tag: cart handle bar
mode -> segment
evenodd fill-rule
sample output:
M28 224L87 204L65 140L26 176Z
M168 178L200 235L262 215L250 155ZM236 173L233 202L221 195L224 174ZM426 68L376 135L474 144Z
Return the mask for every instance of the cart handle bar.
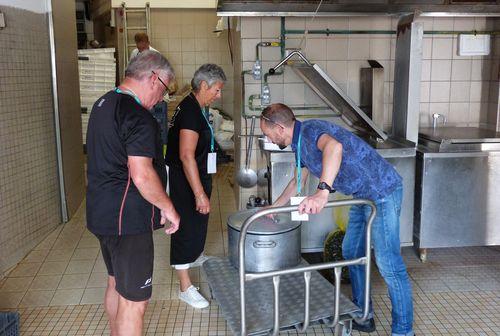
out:
M315 270L334 268L335 274L335 311L334 320L327 326L334 327L338 326L339 318L340 280L340 267L359 264L366 265L365 286L365 299L361 321L367 320L369 312L370 282L371 264L371 227L376 214L376 208L374 202L364 199L352 199L348 200L332 201L325 204L324 208L329 208L358 205L368 205L372 209L367 223L366 238L366 253L364 257L356 259L316 264L310 266L298 267L276 271L257 273L245 273L245 245L246 235L249 227L252 222L261 217L273 214L293 212L298 211L299 205L262 209L244 221L242 225L238 245L239 257L240 299L240 305L241 319L240 330L242 336L247 335L246 330L245 291L245 282L260 278L273 277L274 291L274 328L271 334L276 335L279 333L279 275L305 272L306 293L305 320L300 330L305 330L309 323L309 277L308 272Z

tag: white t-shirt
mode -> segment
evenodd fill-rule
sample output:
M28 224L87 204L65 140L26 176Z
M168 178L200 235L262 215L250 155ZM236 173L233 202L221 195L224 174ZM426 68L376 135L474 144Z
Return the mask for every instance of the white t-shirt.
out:
M129 61L130 63L130 59L131 60L139 54L139 51L136 47L132 52L130 56ZM150 46L149 49L150 50L152 51L159 52L159 51Z

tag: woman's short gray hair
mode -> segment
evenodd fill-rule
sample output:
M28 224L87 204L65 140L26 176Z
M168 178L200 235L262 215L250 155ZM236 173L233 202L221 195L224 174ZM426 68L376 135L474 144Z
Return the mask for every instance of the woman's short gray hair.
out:
M125 71L125 77L133 78L137 80L141 80L147 77L152 75L152 71L158 74L161 73L170 81L175 77L173 69L168 60L161 54L155 51L149 50L145 50L132 59L128 65Z
M209 88L210 87L217 82L225 83L226 79L225 73L221 67L215 64L203 64L195 73L191 81L191 85L194 92L200 92L201 84L204 80L207 84Z

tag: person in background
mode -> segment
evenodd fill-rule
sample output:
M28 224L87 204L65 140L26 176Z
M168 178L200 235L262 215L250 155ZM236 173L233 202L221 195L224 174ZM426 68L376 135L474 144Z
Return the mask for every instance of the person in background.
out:
M209 121L208 108L210 104L221 97L221 91L227 78L221 67L214 64L204 64L195 73L191 82L192 92L181 101L175 112L170 125L166 158L166 162L169 167L169 184L171 199L181 218L179 231L172 235L170 253L171 265L176 269L180 284L179 299L196 308L205 308L210 304L192 284L188 271L190 267L199 266L207 258L203 255L210 209L210 198L212 187L211 173L215 173L216 158L214 133Z
M149 111L164 95L167 85L175 75L168 61L161 54L150 51L144 51L130 62L126 70L124 79L120 86L109 92L97 100L93 107L88 126L87 137L88 168L87 173L88 182L86 202L87 227L99 240L102 254L108 273L108 278L104 301L105 309L110 323L111 335L142 335L144 313L152 292L152 280L154 251L153 240L153 230L158 229L168 221L172 224L166 229L166 234L173 234L178 228L180 218L165 191L166 179L165 165L161 148L158 124Z
M140 32L135 34L134 38L136 45L136 47L132 52L130 56L129 63L130 63L132 59L134 59L137 55L146 50L150 50L152 51L159 52L159 51L153 48L150 44L149 38L147 34L142 32Z
M413 336L413 307L411 287L405 264L400 252L399 223L402 198L402 179L393 167L370 146L351 132L333 123L323 120L298 121L289 107L283 104L272 104L263 110L260 124L262 132L274 143L283 148L290 145L296 154L297 173L272 206L284 206L293 195L300 194L301 187L307 179L309 172L320 179L316 192L302 201L299 206L299 213L315 214L322 210L328 199L328 195L336 189L345 195L371 200L376 204L377 212L372 227L372 241L377 266L387 285L392 306L392 336ZM366 252L365 239L366 226L370 210L368 205L351 206L342 252L345 259L356 259L364 256ZM352 287L353 301L359 307L364 307L364 293L365 265L349 266ZM353 329L365 332L375 331L372 306L370 301L370 318L365 322L353 320Z

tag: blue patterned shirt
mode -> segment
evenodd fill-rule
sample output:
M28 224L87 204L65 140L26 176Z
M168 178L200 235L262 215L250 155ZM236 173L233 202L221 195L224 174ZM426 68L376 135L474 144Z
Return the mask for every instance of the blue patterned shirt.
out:
M309 120L304 122L296 121L295 123L292 144L292 150L297 153L299 133L302 132L301 141L301 166L307 168L315 176L319 178L322 172L322 153L317 146L317 142L321 135L327 134L342 144L342 162L338 173L333 183L333 188L346 195L351 195L355 198L363 198L375 201L384 198L402 184L402 179L393 166L378 154L371 146L349 131L333 123L322 120Z

